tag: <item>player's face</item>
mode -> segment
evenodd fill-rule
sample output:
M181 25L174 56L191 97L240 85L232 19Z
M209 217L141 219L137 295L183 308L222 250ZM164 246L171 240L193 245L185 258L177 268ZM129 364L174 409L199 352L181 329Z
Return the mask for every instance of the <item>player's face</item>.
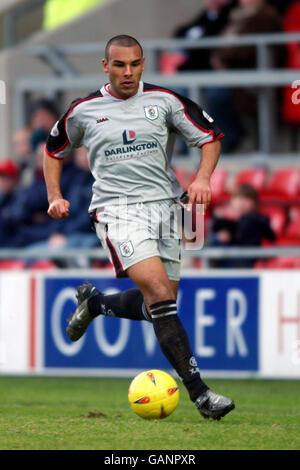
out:
M109 55L108 59L103 59L102 62L104 72L108 74L112 93L118 97L125 99L135 94L137 91L142 73L144 69L144 59L142 55L140 47L137 45L130 47L125 47L112 44L109 50Z

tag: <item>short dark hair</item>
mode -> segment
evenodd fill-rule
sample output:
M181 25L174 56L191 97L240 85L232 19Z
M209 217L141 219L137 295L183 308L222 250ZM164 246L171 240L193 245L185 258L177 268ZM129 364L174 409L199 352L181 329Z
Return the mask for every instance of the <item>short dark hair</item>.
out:
M29 113L30 117L35 112L41 110L45 110L52 114L56 117L59 118L59 114L57 109L54 103L50 100L46 98L40 98L30 104L29 107Z
M259 203L259 195L255 188L251 185L247 184L240 184L233 192L233 197L241 196L251 200L257 204Z
M109 50L111 45L114 44L125 47L132 47L136 45L140 47L142 55L143 57L143 49L141 45L136 39L131 36L124 34L120 35L115 36L108 41L105 48L105 57L107 61L109 57Z

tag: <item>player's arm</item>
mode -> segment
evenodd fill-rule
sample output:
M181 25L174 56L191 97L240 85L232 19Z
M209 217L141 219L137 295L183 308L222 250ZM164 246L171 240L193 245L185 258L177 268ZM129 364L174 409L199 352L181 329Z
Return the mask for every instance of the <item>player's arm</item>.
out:
M75 100L69 109L53 127L47 139L45 150L43 166L49 204L48 213L54 219L61 219L66 218L69 214L70 202L64 199L61 190L60 182L63 169L63 159L71 152L73 148L81 145L82 132L75 119L73 111L75 102L81 100Z
M70 205L69 201L63 199L61 192L60 183L63 163L63 159L55 159L48 156L45 151L44 157L43 168L49 204L48 213L52 218L57 219L61 219L66 218L69 214L69 209Z
M187 190L189 198L189 204L197 203L204 204L205 208L209 205L211 198L210 178L217 164L221 150L221 145L219 141L224 135L217 126L212 118L199 106L191 100L173 92L174 98L170 99L171 107L170 119L173 127L176 131L186 142L189 146L201 148L201 162L194 181L190 184Z
M207 208L211 201L211 189L210 182L211 176L218 162L221 151L221 143L217 140L203 146L201 150L201 162L198 171L194 180L189 186L187 190L189 197L189 204L197 203L200 204L204 204L204 208Z

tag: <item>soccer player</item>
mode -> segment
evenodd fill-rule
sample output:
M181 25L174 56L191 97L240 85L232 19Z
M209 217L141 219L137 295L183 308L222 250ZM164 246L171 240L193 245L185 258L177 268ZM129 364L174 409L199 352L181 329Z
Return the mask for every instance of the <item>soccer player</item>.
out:
M88 282L77 289L78 308L71 317L66 331L72 341L77 341L84 333L90 322L100 314L152 322L157 339L162 351L183 382L191 398L204 418L219 419L234 408L233 400L213 392L203 381L186 332L177 314L176 298L180 273L180 240L176 233L176 224L170 227L170 237L161 237L160 232L162 223L171 211L175 201L179 200L182 190L170 166L171 156L171 142L174 135L181 135L189 145L201 148L201 159L197 176L188 188L189 204L209 205L211 197L210 178L219 158L221 147L219 139L223 136L210 116L192 101L170 90L141 82L144 65L143 48L136 39L126 35L120 35L108 40L102 65L104 72L108 74L109 82L85 98L75 100L50 132L45 149L44 171L49 203L48 215L56 219L63 219L69 215L69 202L63 198L60 188L60 181L63 159L72 149L83 145L87 148L90 169L95 180L90 210L93 217L96 232L103 246L108 248L117 277L129 277L137 287L118 294L104 295Z

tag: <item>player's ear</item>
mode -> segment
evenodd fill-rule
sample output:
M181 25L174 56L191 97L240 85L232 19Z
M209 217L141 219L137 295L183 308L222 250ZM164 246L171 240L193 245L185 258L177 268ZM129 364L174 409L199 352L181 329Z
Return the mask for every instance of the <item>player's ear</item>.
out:
M142 71L144 71L145 65L145 57L143 57L142 60Z
M102 60L102 67L104 72L107 73L108 73L108 63L106 59L104 57Z

